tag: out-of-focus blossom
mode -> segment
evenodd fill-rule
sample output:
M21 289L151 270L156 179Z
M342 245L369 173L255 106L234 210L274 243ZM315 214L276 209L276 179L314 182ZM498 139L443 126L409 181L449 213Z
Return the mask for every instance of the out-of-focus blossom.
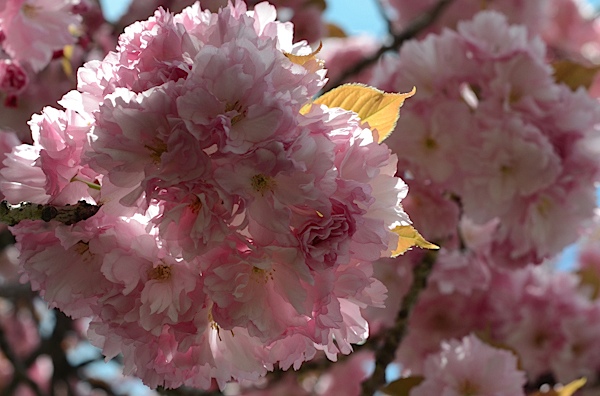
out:
M546 64L544 43L522 26L510 26L503 14L487 11L477 14L472 20L458 23L458 32L447 30L438 35L430 35L420 41L410 41L401 48L399 57L388 57L373 78L375 84L386 90L405 89L408 80L420 88L418 95L403 107L403 121L387 142L399 157L399 172L427 185L430 193L437 189L439 199L451 197L461 205L462 216L480 225L498 219L491 248L495 264L512 267L541 262L577 239L579 226L591 215L595 205L593 184L599 177L600 164L597 159L600 106L582 89L575 91L554 82L551 68ZM439 229L430 231L437 235Z
M511 396L524 395L525 374L517 368L517 357L508 351L494 348L483 343L476 337L472 335L459 340L452 340L443 343L441 352L427 358L424 371L425 381L410 391L410 396L488 394L498 396Z
M44 68L50 61L55 51L62 50L64 46L75 43L75 38L71 31L77 29L81 20L79 16L73 13L73 7L78 4L80 0L4 0L0 6L0 26L4 39L1 44L3 48L13 59L37 72Z

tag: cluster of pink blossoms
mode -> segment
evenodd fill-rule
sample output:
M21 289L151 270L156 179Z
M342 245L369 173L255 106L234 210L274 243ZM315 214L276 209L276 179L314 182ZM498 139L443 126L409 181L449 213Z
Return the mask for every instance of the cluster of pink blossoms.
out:
M425 380L410 392L410 396L455 395L479 395L514 396L523 395L523 387L526 381L524 373L516 369L517 365L517 358L511 352L494 348L484 343L474 336L465 336L461 341L451 340L442 344L440 353L431 355L426 359L424 372Z
M599 179L598 143L600 119L600 105L582 88L574 90L556 81L547 59L545 42L522 26L511 26L504 15L491 11L478 13L472 20L459 23L456 31L449 30L405 43L397 56L385 58L370 82L385 90L407 90L407 80L418 87L418 94L402 108L402 121L387 142L399 158L399 169L412 191L403 203L418 230L441 245L426 289L422 292L410 318L407 334L395 356L405 375L426 375L424 383L410 394L453 394L461 384L484 384L487 391L510 396L524 393L508 386L514 382L480 376L468 361L468 351L455 340L475 334L484 340L503 345L515 352L530 386L540 380L567 383L584 376L593 384L600 372L598 332L600 321L597 253L588 249L584 275L549 271L550 264L538 266L577 239L596 207L594 182ZM375 274L391 289L386 304L387 313L370 310L364 314L373 328L393 326L392 312L398 308L412 281L410 270L423 259L423 252L413 250L400 258L384 274L380 265ZM480 347L471 349L483 362L487 354ZM498 373L517 374L506 364ZM466 357L466 362L457 362L456 355Z
M386 90L403 90L407 80L419 87L419 95L403 108L403 120L387 143L399 157L399 170L413 190L414 208L410 212L418 229L433 240L458 240L458 222L461 216L481 225L497 225L491 250L496 264L513 267L539 262L561 251L566 245L575 241L582 221L590 217L596 204L593 184L599 177L598 145L600 108L582 87L575 91L554 81L553 72L545 59L545 45L539 37L530 35L525 27L509 25L505 17L497 12L486 11L478 14L471 20L459 23L457 31L446 30L439 35L429 35L424 40L407 42L401 49L398 57L388 57L374 79L375 85Z
M31 76L45 68L55 56L60 56L65 46L75 44L77 40L77 34L83 18L78 14L86 10L85 0L3 0L0 3L0 43L2 50L0 54L0 91L5 95L5 104L14 106L17 96L24 92L29 83Z
M584 0L500 0L486 1L457 0L450 3L439 18L430 26L422 32L421 37L428 33L439 33L445 28L455 29L461 21L470 19L483 9L497 11L506 16L510 22L526 26L530 33L540 35L548 45L551 52L561 58L566 55L577 58L594 58L597 62L599 47L597 41L598 24L594 21L593 10L588 1ZM399 31L412 22L416 18L436 5L436 0L425 0L416 2L409 0L384 0L383 2L392 20L393 27Z
M276 366L285 369L302 364L322 349L330 359L351 352L351 344L366 340L369 328L360 308L383 305L386 288L372 276L372 262L396 249L398 237L389 229L409 221L400 204L408 188L395 174L398 163L386 145L378 143L353 112L316 105L306 114L299 113L324 84L324 71L305 43L292 44L292 24L275 22L275 7L261 2L250 13L240 0L216 13L201 10L198 3L175 15L160 9L149 20L129 26L119 40L118 49L103 60L89 62L78 71L78 87L59 102L65 110L47 108L29 121L35 144L17 146L6 158L0 188L10 202L28 201L63 205L83 200L102 206L95 216L73 225L25 221L12 228L20 248L23 277L52 304L73 317L92 316L88 336L109 358L123 352L125 373L140 376L147 385L210 387L214 378L222 388L227 381L255 381Z
M591 384L597 380L600 369L600 343L596 337L600 328L600 303L597 292L590 293L589 284L583 282L580 274L561 272L552 272L545 266L529 266L522 269L508 271L491 267L488 261L468 255L462 256L442 250L430 282L417 303L409 322L409 330L396 354L397 360L406 373L438 377L427 362L440 352L440 346L449 340L464 337L474 333L493 344L505 346L519 358L519 369L525 372L529 383L534 384L541 379L553 379L564 384L585 376ZM374 310L366 315L370 324L378 313ZM480 281L477 287L466 288L466 283ZM395 298L385 302L393 306L399 303ZM507 392L501 394L512 395L523 394L518 392Z
M24 67L36 72L44 68L51 60L55 51L62 50L64 46L75 43L76 39L72 32L81 24L81 17L75 13L81 0L2 0L0 4L0 27L2 31L2 48L13 60Z

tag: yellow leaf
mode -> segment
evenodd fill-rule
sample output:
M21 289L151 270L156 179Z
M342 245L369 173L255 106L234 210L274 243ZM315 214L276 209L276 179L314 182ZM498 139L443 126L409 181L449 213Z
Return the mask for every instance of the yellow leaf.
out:
M297 55L285 52L283 52L286 57L291 61L296 64L300 65L304 65L305 63L314 59L315 59L316 54L319 53L322 48L322 42L320 42L318 48L314 51L309 54L305 55Z
M533 393L529 394L529 396L573 396L575 392L584 386L587 381L586 378L580 378L580 379L573 381L568 384L556 389L552 389L545 392L537 391Z
M590 299L594 300L598 297L600 290L600 274L592 268L587 268L581 269L575 273L579 276L580 283L578 285L586 287L591 289L591 294Z
M419 376L412 376L410 377L401 378L397 380L392 382L380 390L385 394L392 396L409 396L411 389L420 384L424 379L423 377Z
M343 38L347 37L347 35L341 27L337 25L332 23L328 23L326 26L327 30L327 37L338 38Z
M524 371L523 370L521 359L519 354L517 350L504 343L493 338L491 334L491 330L489 328L484 331L476 331L475 334L480 340L486 344L495 348L505 350L513 354L517 359L517 369Z
M416 87L407 93L386 93L375 88L359 84L345 84L330 91L317 98L313 103L325 105L329 107L339 107L347 110L356 112L362 121L372 129L376 130L378 134L378 144L384 140L391 134L395 127L399 116L399 110L406 99L412 96L416 93Z
M73 75L73 69L71 64L71 60L73 56L74 46L72 45L68 45L63 48L63 56L61 60L61 64L64 72L69 78Z
M581 86L587 89L591 86L596 75L600 69L600 65L589 67L567 60L563 60L552 63L552 66L554 70L554 76L557 83L563 83L573 90L575 90Z
M586 378L580 378L580 379L573 381L570 383L564 386L559 390L557 392L558 396L572 396L576 391L584 386L586 382Z
M327 6L325 0L308 0L304 3L304 7L316 7L320 10L324 12Z
M433 249L431 250L439 249L439 246L436 245L425 240L415 228L409 225L407 226L397 226L391 231L395 233L399 236L398 244L397 248L392 252L392 257L396 257L402 254L408 250L415 246L426 249Z

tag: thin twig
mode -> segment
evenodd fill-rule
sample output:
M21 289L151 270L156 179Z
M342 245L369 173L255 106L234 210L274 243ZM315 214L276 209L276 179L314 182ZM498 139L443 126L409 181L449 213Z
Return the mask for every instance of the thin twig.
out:
M446 8L454 0L441 0L425 13L416 18L408 27L398 34L393 36L393 40L390 44L384 45L376 52L370 56L362 60L346 70L335 80L328 85L331 89L340 85L350 77L359 73L379 60L383 54L389 51L396 50L406 41L415 37L423 30L435 22Z
M166 389L160 386L156 391L160 394L166 396L218 396L224 394L218 390L212 391L207 391L196 389L184 387L173 389Z
M376 0L375 2L378 7L380 14L384 21L387 27L388 32L392 37L394 34L394 27L387 8L385 4L384 5L383 0Z
M427 251L421 262L416 265L413 271L413 282L410 289L403 299L401 308L396 318L394 326L387 330L383 337L383 341L377 348L375 352L375 368L372 376L362 383L362 395L367 396L373 395L379 388L385 384L385 372L387 367L394 359L396 351L405 335L408 327L408 320L422 290L426 288L427 284L427 280L437 256L437 253L433 251Z

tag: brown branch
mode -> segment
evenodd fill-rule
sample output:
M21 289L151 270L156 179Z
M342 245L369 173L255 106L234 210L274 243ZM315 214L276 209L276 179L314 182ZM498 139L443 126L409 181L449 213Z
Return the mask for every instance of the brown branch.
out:
M385 372L388 365L394 360L396 351L405 335L407 331L409 318L420 294L426 288L428 277L432 269L437 256L437 252L431 251L427 251L422 261L416 265L413 271L414 280L410 289L403 299L401 308L397 315L395 323L393 327L387 330L383 337L383 342L376 347L375 354L375 368L372 376L362 383L362 395L367 396L371 396L382 386L386 383L385 376Z
M59 206L28 203L23 203L16 205L12 205L3 200L0 204L0 222L13 226L24 220L42 220L46 222L53 220L60 222L66 225L70 225L89 218L96 214L99 210L100 206L90 204L84 201L80 201L76 204L72 205Z
M32 291L31 287L29 283L25 284L10 283L4 284L0 287L0 298L4 298L12 301L16 301L22 299L26 300L30 300L37 296L36 292Z
M376 52L372 55L363 59L341 73L340 77L328 84L331 89L340 85L350 77L359 73L379 60L382 55L386 52L399 49L404 42L417 36L422 31L436 21L437 19L453 0L439 0L433 7L426 12L415 19L408 27L398 34L392 36L393 40L390 44L384 45Z
M15 391L19 384L24 383L31 389L36 396L42 396L42 393L37 383L32 380L27 373L27 367L16 355L10 346L5 335L4 329L0 325L0 349L11 363L14 371L12 381L4 390L7 394L11 394Z

